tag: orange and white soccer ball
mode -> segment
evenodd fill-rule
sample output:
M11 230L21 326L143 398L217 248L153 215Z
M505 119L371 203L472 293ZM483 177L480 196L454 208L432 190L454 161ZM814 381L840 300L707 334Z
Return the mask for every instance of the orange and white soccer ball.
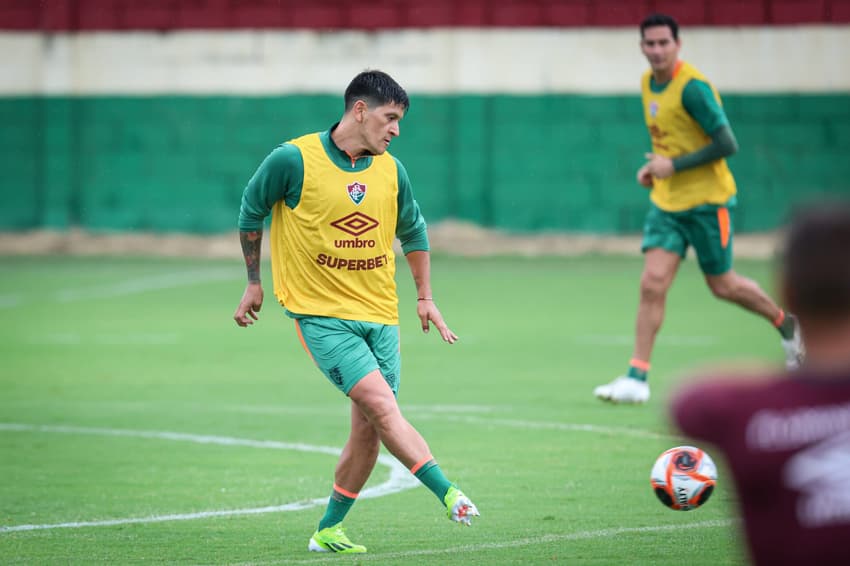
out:
M672 509L685 511L697 508L705 503L713 492L717 479L716 465L706 452L694 446L678 446L667 450L660 455L652 468L650 481L655 494L661 502Z

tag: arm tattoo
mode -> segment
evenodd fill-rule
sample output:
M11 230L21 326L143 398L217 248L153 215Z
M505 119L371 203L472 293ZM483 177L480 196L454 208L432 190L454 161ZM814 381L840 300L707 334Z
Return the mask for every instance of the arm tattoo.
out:
M253 283L260 282L260 261L261 257L262 231L243 232L240 232L240 240L246 264L249 282Z

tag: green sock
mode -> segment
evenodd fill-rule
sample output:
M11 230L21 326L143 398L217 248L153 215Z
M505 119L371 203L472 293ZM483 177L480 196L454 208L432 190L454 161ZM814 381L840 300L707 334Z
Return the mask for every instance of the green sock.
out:
M341 493L334 489L329 499L328 505L325 514L319 523L318 530L322 530L328 527L333 526L343 521L344 518L356 500Z
M631 378L636 379L640 381L647 381L648 377L648 371L640 369L630 364L628 371L627 376Z
M445 496L452 484L446 477L436 462L432 459L423 465L414 473L415 477L425 485L429 489L444 503Z
M782 322L777 328L781 335L783 339L788 340L792 338L794 334L795 326L795 317L790 314L786 314L784 317Z

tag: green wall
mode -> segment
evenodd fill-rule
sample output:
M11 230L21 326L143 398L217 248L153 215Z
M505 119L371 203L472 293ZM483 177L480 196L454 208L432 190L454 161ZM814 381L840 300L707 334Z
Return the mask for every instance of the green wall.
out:
M79 226L94 230L141 230L209 233L234 230L242 188L261 160L275 145L297 135L329 126L341 113L341 97L297 95L276 97L48 97L0 98L0 165L4 174L0 195L0 230ZM637 96L416 96L391 149L405 164L429 222L451 217L514 231L546 230L618 233L640 231L646 204L646 192L634 183L634 174L649 146ZM739 205L736 218L739 231L763 231L781 224L793 204L819 193L850 195L850 94L838 95L724 96L724 103L742 149L729 161L739 185Z

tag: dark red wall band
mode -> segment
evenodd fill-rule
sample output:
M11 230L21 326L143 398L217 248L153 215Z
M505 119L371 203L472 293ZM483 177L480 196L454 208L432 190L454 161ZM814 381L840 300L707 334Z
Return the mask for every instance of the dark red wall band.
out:
M850 0L436 0L371 0L367 2L353 2L349 0L0 0L0 29L58 31L223 29L373 29L456 27L571 27L636 26L647 13L657 11L670 13L686 26L775 25L850 23Z

